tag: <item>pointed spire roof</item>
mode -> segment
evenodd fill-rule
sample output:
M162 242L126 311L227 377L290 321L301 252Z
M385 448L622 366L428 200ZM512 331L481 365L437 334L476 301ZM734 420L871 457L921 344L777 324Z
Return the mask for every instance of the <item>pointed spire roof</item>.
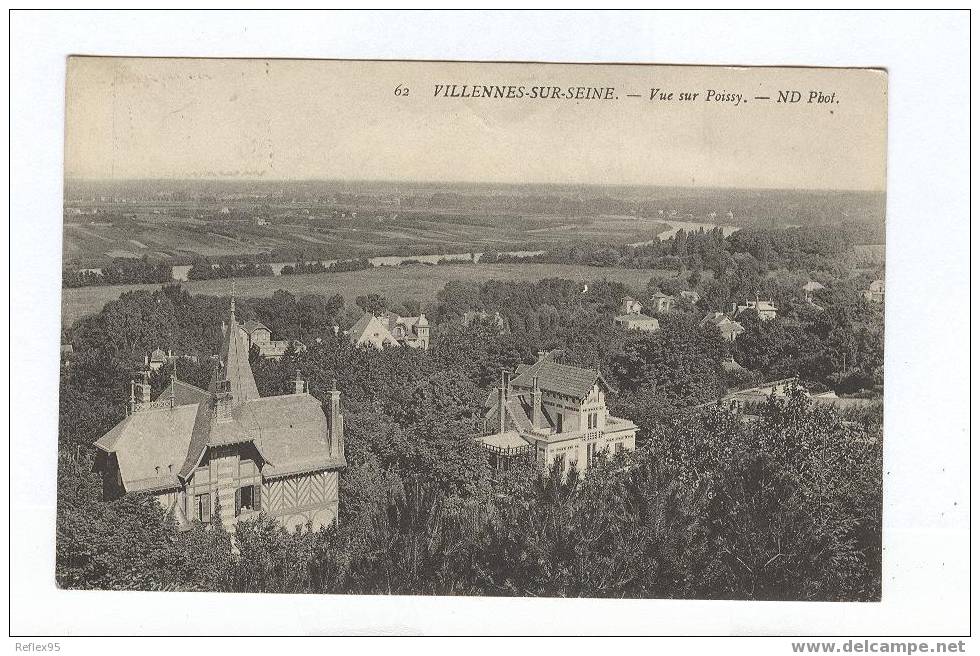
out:
M236 405L249 400L259 398L259 394L249 362L249 348L246 337L236 320L235 313L235 299L233 294L231 301L230 316L221 358L223 364L222 379L229 381L233 404Z

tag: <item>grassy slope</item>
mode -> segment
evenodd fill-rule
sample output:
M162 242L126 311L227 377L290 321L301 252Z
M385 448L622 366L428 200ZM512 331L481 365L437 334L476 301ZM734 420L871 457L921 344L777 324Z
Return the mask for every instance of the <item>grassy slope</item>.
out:
M396 267L382 267L361 271L290 276L243 278L235 280L237 293L240 297L269 296L280 288L297 295L313 293L328 295L339 293L351 304L359 294L380 293L396 301L413 297L424 303L435 299L436 294L450 280L484 281L493 278L510 281L521 280L534 281L554 277L586 282L604 278L642 289L656 271L590 267L576 265L531 264L471 264L455 265ZM155 289L161 285L121 285L62 290L62 324L69 325L83 316L97 312L109 301L117 298L124 292L139 289ZM191 293L221 295L230 294L231 280L194 281L182 283Z

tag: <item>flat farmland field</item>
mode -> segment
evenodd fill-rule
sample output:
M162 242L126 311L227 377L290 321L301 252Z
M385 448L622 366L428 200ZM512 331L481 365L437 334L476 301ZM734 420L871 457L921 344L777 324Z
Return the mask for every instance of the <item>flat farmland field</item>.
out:
M359 271L266 277L236 278L236 294L241 298L270 296L277 290L282 289L298 296L306 294L343 295L348 304L353 304L357 296L373 293L382 294L395 301L413 298L424 304L435 300L436 294L451 280L483 282L492 279L511 281L536 281L547 278L560 278L586 282L602 279L619 282L641 290L653 275L674 273L648 269L601 268L579 265L536 264L532 263L482 264L469 264L428 266L387 266ZM68 326L85 316L99 312L107 302L117 299L122 293L139 289L158 289L161 285L141 285L94 286L62 290L62 324ZM193 294L228 295L231 289L231 279L186 281L181 285Z
M64 223L64 261L69 267L84 268L103 266L113 257L148 258L187 264L198 258L267 254L274 261L291 261L301 255L309 259L333 259L390 255L409 255L518 250L538 250L585 241L628 243L652 239L671 226L655 218L632 216L561 216L537 214L500 215L476 212L363 212L355 217L338 218L314 210L308 214L294 207L275 207L276 214L259 224L255 218L263 208L249 207L236 209L235 219L209 214L206 219L184 216L191 210L179 206L132 213L109 207L101 221Z

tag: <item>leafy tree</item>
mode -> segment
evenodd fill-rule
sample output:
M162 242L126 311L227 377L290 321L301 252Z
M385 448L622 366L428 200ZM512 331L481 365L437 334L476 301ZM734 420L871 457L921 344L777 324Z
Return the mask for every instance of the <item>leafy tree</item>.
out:
M147 495L127 495L115 501L101 502L101 480L91 472L91 459L84 457L76 459L63 456L59 458L59 475L56 547L56 579L60 587L83 589L149 590L181 589L185 585L174 565L183 556L175 549L176 535L173 521L154 498Z
M366 312L378 315L388 309L390 302L381 294L371 293L373 294L362 295L358 296L355 300L356 305Z
M718 334L699 325L693 316L682 314L663 318L661 330L655 333L635 333L626 338L621 350L612 356L610 368L618 384L628 392L646 388L654 388L665 398L695 403L717 399L723 388L723 379L720 363L725 353L725 346Z

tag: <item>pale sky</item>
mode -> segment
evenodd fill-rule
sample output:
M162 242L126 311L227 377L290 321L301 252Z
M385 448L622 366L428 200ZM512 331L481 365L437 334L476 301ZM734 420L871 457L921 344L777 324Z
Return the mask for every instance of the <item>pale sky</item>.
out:
M614 65L497 64L286 60L71 58L68 69L65 166L68 178L221 178L387 180L446 182L668 185L722 187L885 190L886 74L875 70ZM614 87L615 100L495 99L434 97L435 85L523 85L528 95L532 87ZM707 91L743 95L744 103L704 101ZM835 103L807 103L810 91L835 92ZM779 91L800 90L801 103L775 103ZM671 101L649 101L651 87L675 93ZM694 102L677 101L682 91L699 93ZM408 95L395 96L398 85L408 89Z

